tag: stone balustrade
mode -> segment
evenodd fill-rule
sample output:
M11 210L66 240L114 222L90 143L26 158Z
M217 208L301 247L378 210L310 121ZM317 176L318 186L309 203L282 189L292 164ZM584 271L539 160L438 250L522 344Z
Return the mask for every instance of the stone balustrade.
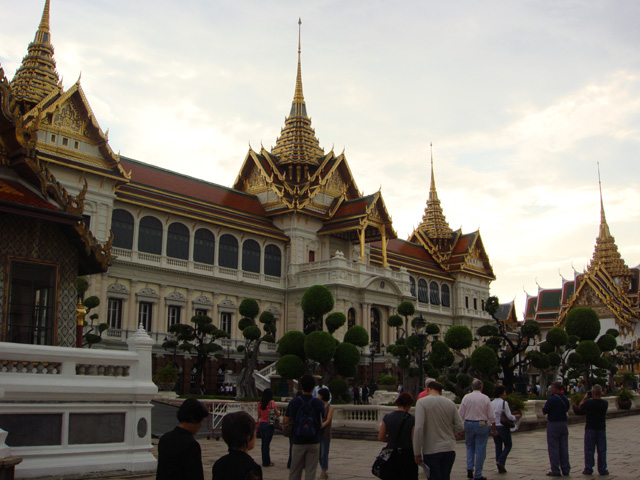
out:
M153 470L157 463L151 452L151 400L158 390L151 380L151 351L154 341L140 328L127 341L128 351L85 349L6 343L0 342L0 428L9 432L6 441L13 456L23 457L23 462L16 467L16 478L60 475L92 471L113 470L115 465L124 470L135 471Z

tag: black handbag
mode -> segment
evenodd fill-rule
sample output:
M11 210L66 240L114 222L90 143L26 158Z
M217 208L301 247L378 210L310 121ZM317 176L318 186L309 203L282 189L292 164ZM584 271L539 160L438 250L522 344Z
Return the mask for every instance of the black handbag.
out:
M397 448L390 448L384 447L377 456L372 466L372 474L379 478L384 480L390 478L389 474L390 460L397 450ZM397 445L398 440L408 416L408 414L406 414L402 421L394 442Z
M504 409L505 403L504 399L503 401L503 408L501 412L500 419L500 421L501 425L506 427L510 429L514 427L515 427L515 422L509 419L506 414Z

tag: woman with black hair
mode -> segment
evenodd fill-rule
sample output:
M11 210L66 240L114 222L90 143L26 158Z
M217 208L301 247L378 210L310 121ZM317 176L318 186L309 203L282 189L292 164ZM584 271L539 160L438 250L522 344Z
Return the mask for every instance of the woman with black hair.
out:
M259 431L262 441L261 445L262 461L262 466L267 467L275 465L270 458L270 446L274 433L275 427L269 420L270 410L279 418L280 413L273 399L272 391L269 387L263 391L261 400L258 404Z
M262 469L247 452L255 448L256 432L256 426L254 418L245 411L239 411L227 414L223 417L221 429L222 437L229 449L229 453L215 461L212 470L212 480L262 480Z
M386 448L393 449L393 452L387 465L384 475L385 480L399 479L406 480L418 480L418 466L415 462L413 452L413 446L412 442L415 419L409 412L414 402L413 396L406 392L402 392L395 401L397 409L385 415L381 424L378 437L378 441L387 442Z

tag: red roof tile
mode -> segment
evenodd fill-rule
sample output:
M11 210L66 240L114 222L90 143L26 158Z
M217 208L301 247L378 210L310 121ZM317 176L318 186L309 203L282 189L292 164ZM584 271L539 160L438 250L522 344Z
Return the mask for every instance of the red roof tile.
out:
M5 179L0 179L0 200L2 201L19 204L26 205L33 207L57 211L59 209L45 200L40 196L29 189L20 183L16 181Z

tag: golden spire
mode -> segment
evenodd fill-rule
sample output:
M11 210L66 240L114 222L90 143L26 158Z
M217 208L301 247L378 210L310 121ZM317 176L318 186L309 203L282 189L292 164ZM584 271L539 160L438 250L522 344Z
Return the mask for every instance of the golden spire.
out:
M631 276L628 266L626 265L619 252L614 238L611 234L606 220L604 208L599 166L598 161L598 175L600 199L600 215L601 217L599 230L599 234L596 240L595 250L590 264L589 269L599 264L602 264L611 277L626 277L626 284Z
M448 240L452 238L452 231L443 213L440 201L438 197L435 182L433 159L432 144L430 144L431 150L431 181L429 195L421 224L419 227L420 230L424 231L430 240L443 241Z
M307 114L302 85L301 62L301 18L298 22L299 28L297 74L294 96L289 116L285 120L285 124L273 150L273 154L279 157L278 164L296 162L319 164L318 158L324 155L323 149L319 147L319 142L311 125L311 121Z
M12 92L16 100L21 106L22 114L26 113L58 87L59 79L53 54L54 50L51 41L49 20L50 16L50 0L46 0L41 20L33 42L29 43L27 55L23 58L21 66L17 70L11 83Z

